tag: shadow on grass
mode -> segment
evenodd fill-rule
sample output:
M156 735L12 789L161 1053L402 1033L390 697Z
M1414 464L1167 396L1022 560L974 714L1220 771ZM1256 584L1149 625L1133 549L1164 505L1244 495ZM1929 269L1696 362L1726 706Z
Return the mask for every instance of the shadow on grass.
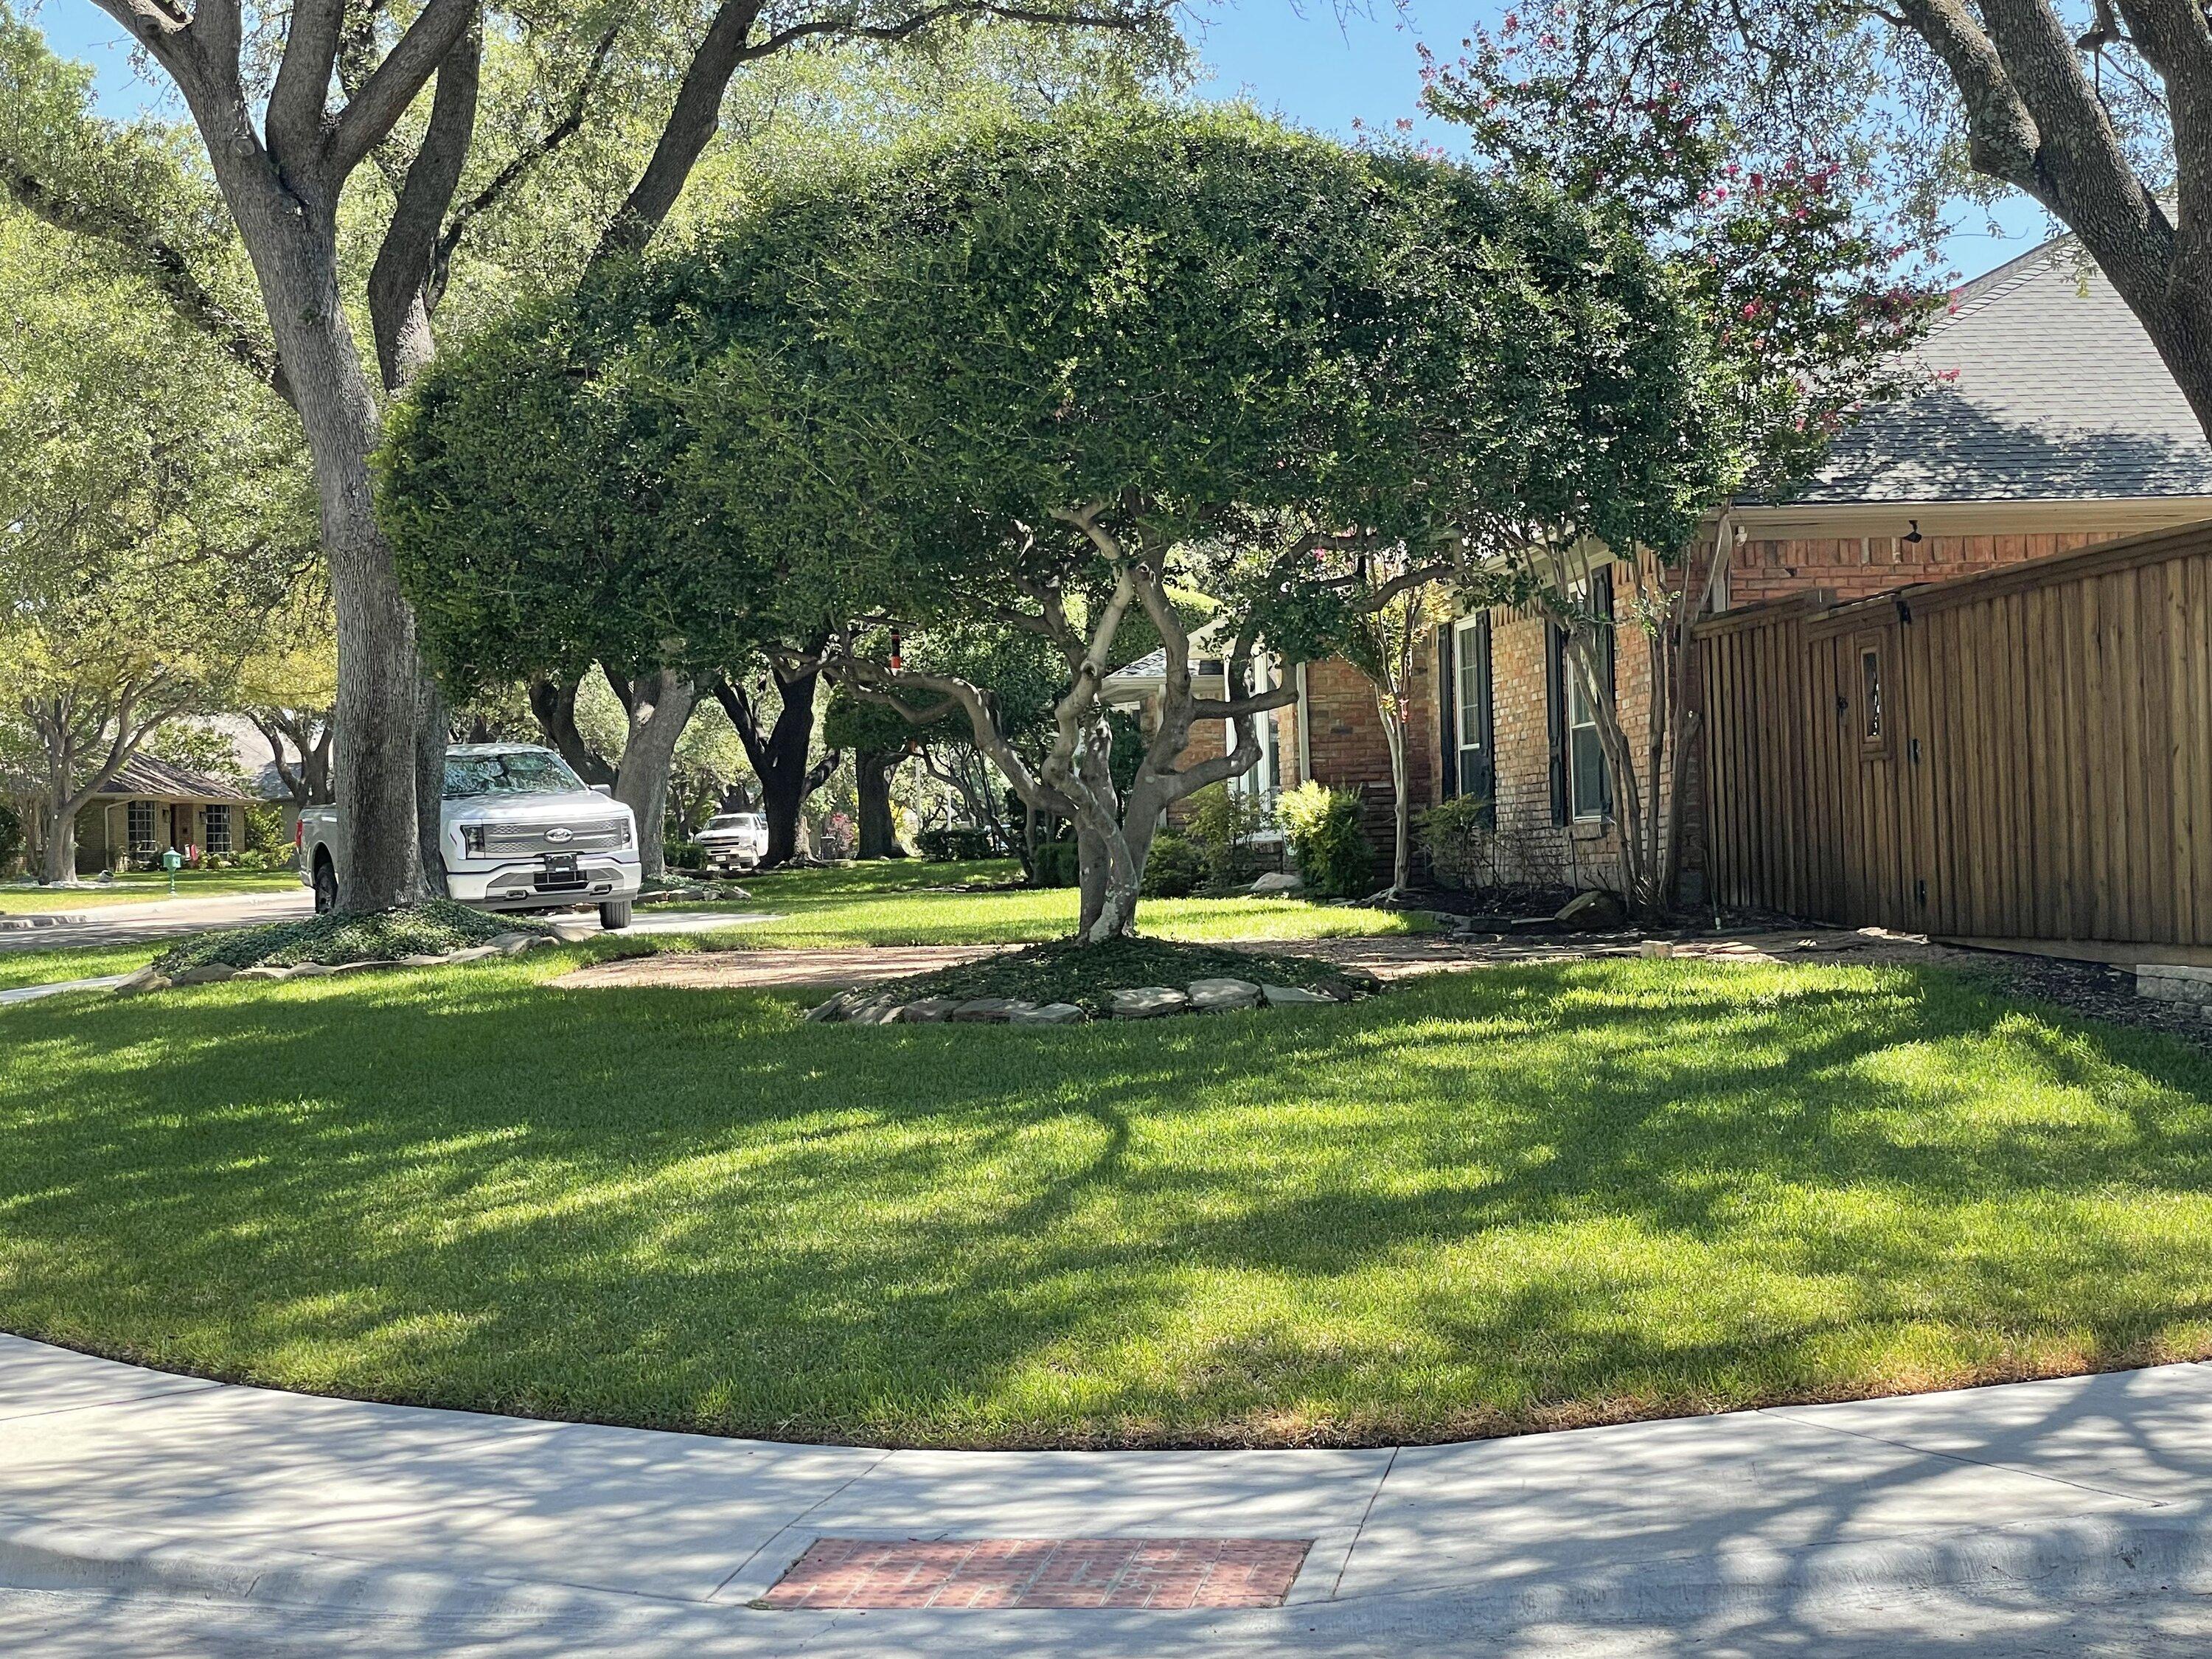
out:
M2178 1043L2027 1014L1934 972L1613 963L1443 976L1351 1008L1051 1031L802 1026L788 999L678 990L548 991L529 965L14 1012L0 1067L0 1322L16 1331L213 1375L387 1399L754 1434L939 1443L1416 1438L2081 1367L2204 1346L2212 1330L2212 1072Z

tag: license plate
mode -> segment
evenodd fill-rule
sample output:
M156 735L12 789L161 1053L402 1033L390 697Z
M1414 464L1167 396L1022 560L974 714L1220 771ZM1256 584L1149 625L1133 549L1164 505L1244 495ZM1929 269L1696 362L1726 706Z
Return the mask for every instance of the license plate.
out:
M544 861L546 883L550 884L574 882L579 878L577 855L573 854L546 854Z

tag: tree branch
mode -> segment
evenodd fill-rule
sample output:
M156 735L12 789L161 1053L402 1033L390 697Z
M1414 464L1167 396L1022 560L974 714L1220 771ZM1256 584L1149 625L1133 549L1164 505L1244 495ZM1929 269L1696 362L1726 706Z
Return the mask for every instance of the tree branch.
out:
M428 0L421 13L344 108L325 142L325 157L332 185L342 182L389 133L471 26L480 22L480 0Z
M422 143L407 171L390 224L368 278L367 292L380 368L386 391L398 391L429 361L433 349L429 325L443 282L440 228L466 163L474 132L482 61L482 28L471 26L439 66L432 110Z
M281 168L289 173L310 167L320 156L330 85L337 57L345 12L344 0L294 0L282 56L263 123L267 146Z

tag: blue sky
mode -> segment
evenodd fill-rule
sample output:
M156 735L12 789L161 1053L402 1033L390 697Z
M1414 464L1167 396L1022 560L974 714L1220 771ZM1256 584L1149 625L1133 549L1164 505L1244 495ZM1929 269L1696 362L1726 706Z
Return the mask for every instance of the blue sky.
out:
M1213 76L1203 90L1216 96L1243 95L1298 124L1348 138L1356 119L1383 131L1401 116L1419 120L1417 41L1428 40L1441 58L1453 57L1469 22L1498 9L1493 0L1412 0L1403 9L1376 0L1370 11L1340 13L1330 0L1309 0L1296 7L1282 0L1245 0L1214 7L1193 35ZM38 17L57 49L94 64L109 112L124 115L144 105L153 89L134 78L120 32L87 0L46 0ZM2023 200L2000 216L2010 236L1996 240L1981 232L1984 216L1969 211L1961 220L1972 228L1954 236L1946 248L1947 263L1970 277L2025 250L2040 233L2041 216ZM1449 145L1449 129L1438 129L1435 141Z

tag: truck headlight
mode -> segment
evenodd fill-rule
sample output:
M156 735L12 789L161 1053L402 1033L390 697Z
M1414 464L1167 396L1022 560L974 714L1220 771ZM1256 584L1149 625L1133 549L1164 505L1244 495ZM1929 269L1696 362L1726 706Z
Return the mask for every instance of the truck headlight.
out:
M632 820L627 817L622 822L621 831L621 845L625 848L632 846L635 841L634 824Z
M464 852L470 855L481 855L484 850L485 826L481 823L467 823L459 827Z

